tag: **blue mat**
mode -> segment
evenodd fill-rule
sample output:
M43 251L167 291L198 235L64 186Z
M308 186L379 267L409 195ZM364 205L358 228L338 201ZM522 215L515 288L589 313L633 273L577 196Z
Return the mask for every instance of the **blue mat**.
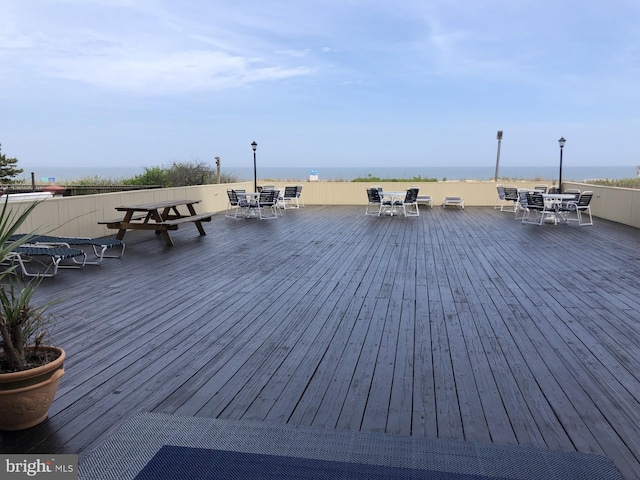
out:
M378 433L303 427L254 421L236 421L146 413L133 416L94 452L79 463L79 480L198 480L253 480L257 479L300 480L422 479L437 480L622 480L622 476L611 461L605 457L577 452L564 452L514 445L500 445Z
M290 457L173 446L163 446L135 478L135 480L256 480L267 479L290 480L408 480L509 480L503 478L466 474L453 473L387 466Z

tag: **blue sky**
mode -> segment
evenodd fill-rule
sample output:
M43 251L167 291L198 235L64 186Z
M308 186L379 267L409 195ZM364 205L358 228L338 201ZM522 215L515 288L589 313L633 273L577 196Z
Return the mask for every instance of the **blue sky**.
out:
M257 141L259 162L271 166L438 166L495 165L497 130L504 130L500 165L556 165L559 154L558 139L565 136L564 160L577 165L640 165L640 3L636 0L581 1L515 0L506 1L430 0L231 0L3 0L0 6L0 134L3 152L19 159L19 165L92 166L156 166L178 161L208 161L219 155L225 168L252 164L251 141Z

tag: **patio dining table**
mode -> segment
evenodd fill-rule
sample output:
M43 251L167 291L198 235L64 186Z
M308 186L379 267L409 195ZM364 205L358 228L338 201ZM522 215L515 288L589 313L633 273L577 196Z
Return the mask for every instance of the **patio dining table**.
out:
M253 205L254 206L258 205L261 193L262 192L237 192L237 196L244 196L249 205ZM246 210L245 218L261 218L260 213L257 208L251 208L251 207ZM275 203L279 202L276 194Z
M405 191L383 191L379 192L380 199L388 198L390 202L390 206L384 208L383 213L387 213L391 216L397 213L395 206L396 202L403 201L407 193L406 189Z
M560 213L560 207L563 201L567 201L575 199L575 194L547 193L542 194L545 203L550 206L556 211L555 215L551 215L546 218L552 219L556 225L560 221L566 224L566 220Z

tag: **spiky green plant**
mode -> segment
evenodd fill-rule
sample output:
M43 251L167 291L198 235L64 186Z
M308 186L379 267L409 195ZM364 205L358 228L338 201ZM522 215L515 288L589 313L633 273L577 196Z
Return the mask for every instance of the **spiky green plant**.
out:
M24 235L15 240L11 237L17 233L27 218L36 207L38 202L33 203L25 208L9 206L8 199L4 200L0 215L0 260L10 265L0 271L0 344L3 354L0 360L0 371L18 371L31 368L27 347L32 345L39 346L44 335L43 328L47 325L48 321L44 314L46 309L51 303L36 306L31 303L40 279L24 282L18 277L14 267L8 261L16 248L29 241L33 234Z
M0 371L20 371L29 368L33 361L30 357L35 356L39 358L40 352L27 350L27 346L40 347L45 333L44 329L51 320L44 314L49 304L39 305L32 305L32 299L38 285L38 281L23 282L16 276L11 275L7 283L0 288L0 334L4 356L0 362Z

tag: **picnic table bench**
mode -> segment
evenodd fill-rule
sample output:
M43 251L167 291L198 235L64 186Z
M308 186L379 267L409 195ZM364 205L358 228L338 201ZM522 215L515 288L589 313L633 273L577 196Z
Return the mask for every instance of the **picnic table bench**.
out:
M201 222L210 221L216 212L196 213L194 206L201 200L169 200L154 203L115 207L117 211L124 212L124 217L97 222L105 225L109 228L119 230L115 238L122 240L127 230L153 230L158 234L162 235L167 245L174 245L168 230L177 230L181 224L193 222L201 235L206 235ZM180 212L178 206L186 206L188 213Z

